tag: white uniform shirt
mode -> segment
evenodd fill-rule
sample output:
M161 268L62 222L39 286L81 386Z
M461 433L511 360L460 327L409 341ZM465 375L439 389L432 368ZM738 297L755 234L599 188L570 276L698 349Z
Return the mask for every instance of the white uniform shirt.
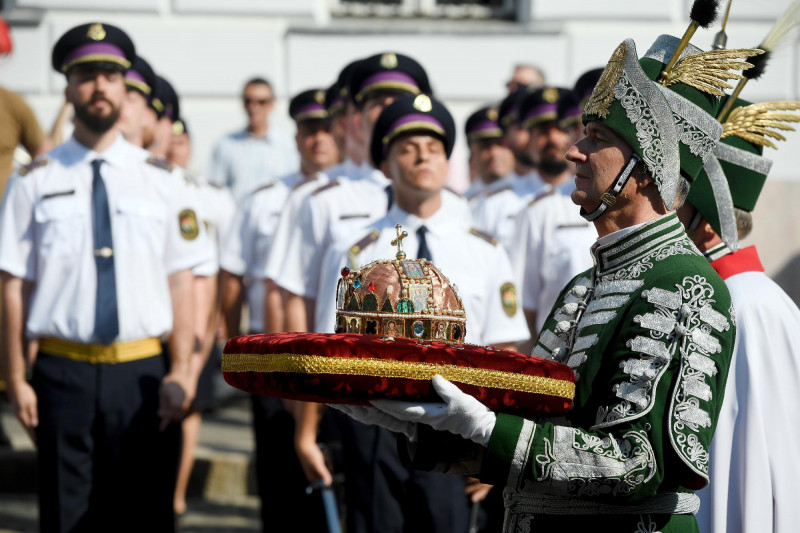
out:
M580 216L580 209L566 196L555 190L550 194L534 200L518 214L511 249L511 259L518 282L523 309L536 311L536 334L540 330L554 304L559 293L574 276L592 266L590 249L597 239L595 226Z
M317 179L306 179L301 173L295 173L271 183L261 184L249 193L243 196L220 254L220 263L222 268L236 275L244 277L247 303L249 311L249 330L255 332L264 331L265 288L264 283L267 259L274 245L275 234L291 193L299 187L307 187L320 186Z
M209 184L207 181L184 170L188 193L195 196L199 210L198 215L199 220L203 225L208 235L207 240L213 251L213 260L193 268L193 274L203 277L217 275L219 268L219 255L222 239L226 236L233 218L236 208L232 193L227 188Z
M91 151L72 138L36 162L47 161L24 175L16 174L10 178L0 209L0 269L16 277L35 282L25 331L30 338L52 337L87 344L93 342L97 281L93 241L91 196L93 176L91 162L99 157L105 161L100 170L107 192L111 218L119 323L119 342L152 337L161 337L171 331L173 318L167 276L214 259L203 228L197 220L197 207L180 192L184 183L182 174L147 162L150 153L129 143L120 136L102 155Z
M475 224L477 228L497 238L510 255L513 244L513 237L516 217L519 212L524 209L536 195L548 192L552 187L541 179L537 174L501 180L490 185L483 199L474 211Z
M800 355L800 310L781 288L762 272L743 272L725 280L731 295L737 323L736 345L727 380L723 401L710 451L710 485L697 493L702 501L697 517L700 531L704 533L794 533L800 528L800 505L796 492L800 471Z
M359 267L376 260L389 260L395 258L396 248L389 243L396 237L395 224L401 224L408 235L402 242L409 258L415 258L419 245L416 232L423 224L428 229L426 240L433 264L455 285L464 305L466 316L466 343L485 345L524 341L530 337L521 310L516 307L509 315L503 305L501 286L513 282L513 275L508 258L502 247L470 232L470 228L441 208L432 216L423 220L404 211L395 205L389 211L386 216L372 224L362 232L339 239L333 243L325 257L316 309L315 331L334 332L336 305L335 298L336 288L342 267L350 265L350 248L374 228L380 230L380 236L357 255L356 262Z
M259 183L270 182L295 171L300 165L296 144L290 137L273 129L269 129L264 137L256 137L245 130L230 134L221 139L214 150L209 166L205 174L210 183L229 187L236 199Z
M388 189L390 182L379 170L373 170L359 180L337 179L308 196L299 210L293 234L286 250L286 255L280 270L272 279L281 287L294 294L309 298L317 298L323 257L330 244L339 237L349 238L360 230L387 213L389 202ZM471 215L467 201L449 190L444 190L442 207L448 216L468 226L471 222Z

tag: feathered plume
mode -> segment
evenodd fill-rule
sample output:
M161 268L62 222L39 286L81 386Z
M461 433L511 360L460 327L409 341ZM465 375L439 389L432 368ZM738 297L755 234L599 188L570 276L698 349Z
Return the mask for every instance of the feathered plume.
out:
M683 51L696 31L698 27L706 28L712 24L716 18L719 4L719 0L695 0L690 11L690 17L691 21L662 74L662 80L666 79Z
M734 109L723 125L722 138L737 136L750 143L761 146L768 146L777 150L777 146L768 138L783 141L787 139L779 131L795 131L795 128L787 123L800 123L800 115L779 111L800 111L800 102L794 101L775 101L755 104Z
M744 73L744 78L740 80L732 94L728 99L718 115L718 119L723 120L741 93L741 92L748 81L757 79L765 72L768 60L770 59L771 53L791 30L800 23L800 0L793 0L778 20L762 42L757 48L764 50L764 54L752 60L753 67Z
M733 79L742 79L743 75L735 71L750 69L752 64L742 60L764 53L760 50L750 49L731 49L729 50L714 50L685 56L675 64L674 68L662 79L661 83L666 86L681 83L691 86L703 92L719 96L724 96L723 89L730 89L734 87L726 81Z

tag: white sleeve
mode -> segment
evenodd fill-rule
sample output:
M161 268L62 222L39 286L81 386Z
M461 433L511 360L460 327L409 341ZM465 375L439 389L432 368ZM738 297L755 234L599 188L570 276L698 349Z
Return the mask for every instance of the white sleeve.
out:
M486 322L484 329L483 342L488 345L526 341L530 336L521 308L518 304L518 297L512 269L507 254L501 245L492 246L495 254L492 258L493 267L491 275L485 276L486 289L488 296L488 308L486 314Z
M325 249L326 239L324 205L313 195L306 198L298 213L298 216L286 249L285 259L278 275L273 279L277 285L294 294L313 299L316 296L322 260Z
M218 142L213 152L207 169L204 174L209 183L228 188L232 187L233 183L228 169L228 165L226 160L224 147L225 143L223 139Z
M198 215L200 204L197 193L198 189L188 184L184 178L182 170L177 168L170 175L171 185L169 193L167 220L167 237L165 253L165 265L168 275L187 269L193 269L201 265L208 266L211 262L216 263L216 257L215 246L211 243L207 232Z
M0 207L0 269L18 278L29 280L34 280L36 275L36 265L34 249L34 207L29 186L25 178L15 174L9 179Z
M251 213L253 203L251 194L243 198L241 208L236 212L220 247L219 259L221 268L235 275L242 276L247 272L248 266L252 261L252 245L256 229L253 223Z
M547 267L543 260L546 252L543 248L543 234L544 228L537 222L534 209L527 209L523 212L527 225L527 239L521 243L523 258L522 262L520 295L522 308L540 313L546 313L550 310L539 309L543 280L542 269Z

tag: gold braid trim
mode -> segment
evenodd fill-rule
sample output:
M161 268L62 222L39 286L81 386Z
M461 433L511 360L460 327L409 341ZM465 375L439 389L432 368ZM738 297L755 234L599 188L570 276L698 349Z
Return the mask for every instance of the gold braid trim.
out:
M790 126L787 122L800 122L800 115L788 113L778 113L772 111L800 111L800 102L794 101L774 101L755 104L734 109L723 125L723 131L721 138L736 136L752 144L778 149L776 145L766 137L769 137L781 141L787 140L785 136L774 130L795 131L794 127Z
M282 372L302 374L334 374L422 380L430 380L436 373L449 380L469 385L501 389L529 393L555 396L572 400L575 393L575 384L568 381L538 376L532 376L513 372L421 362L408 362L378 359L337 358L323 356L301 355L287 353L279 354L225 354L222 358L222 372Z
M722 89L729 89L734 88L727 80L744 78L741 74L732 71L750 69L753 65L742 60L749 57L763 54L764 50L754 49L725 49L703 52L685 56L676 63L674 67L665 77L661 83L665 86L681 83L693 87L700 91L719 96L724 96Z

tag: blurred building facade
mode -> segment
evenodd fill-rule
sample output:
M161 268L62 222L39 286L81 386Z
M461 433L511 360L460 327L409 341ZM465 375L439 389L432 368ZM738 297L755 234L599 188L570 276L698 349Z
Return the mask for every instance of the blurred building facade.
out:
M51 45L68 28L93 19L121 26L132 36L141 55L176 86L182 97L182 113L190 125L194 147L193 169L203 172L214 144L221 135L245 126L240 96L243 83L252 76L264 76L272 82L279 104L273 116L273 126L291 133L292 124L286 113L287 97L305 89L332 83L341 67L351 59L391 50L414 56L426 67L437 95L452 109L460 132L467 115L478 107L501 99L514 64L536 64L546 73L548 83L571 86L583 71L603 65L622 38L633 37L642 54L659 33L681 34L686 27L691 0L628 1L620 0L377 0L4 0L0 0L3 15L11 26L15 53L0 64L0 85L23 94L34 109L44 129L49 129L63 101L64 78L50 68ZM794 161L800 148L800 134L792 134L779 152L767 148L765 154L776 162L755 214L755 231L745 244L757 243L769 274L779 272L800 250L800 215L795 207L800 197L800 171ZM751 101L800 99L800 42L794 35L775 52L765 77L748 86L742 96ZM728 26L728 47L750 47L759 43L790 0L760 0L756 2L734 2ZM459 137L454 161L463 175L467 173L465 140ZM693 44L708 49L718 28L696 33Z

